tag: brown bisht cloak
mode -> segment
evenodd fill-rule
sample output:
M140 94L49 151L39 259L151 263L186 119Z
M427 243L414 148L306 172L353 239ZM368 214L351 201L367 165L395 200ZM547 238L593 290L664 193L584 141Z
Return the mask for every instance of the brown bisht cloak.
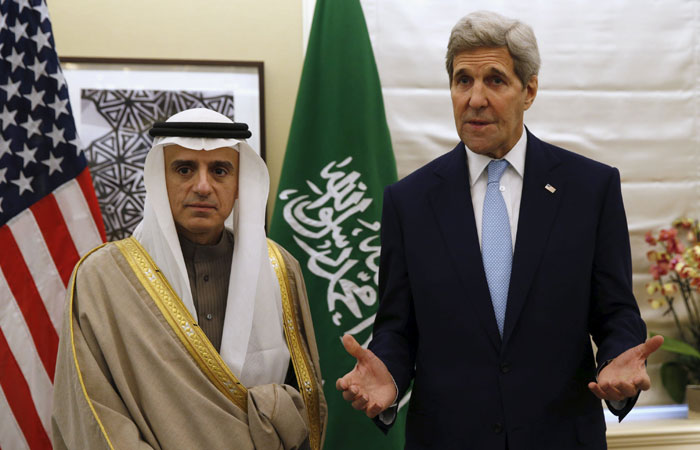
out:
M238 382L145 251L134 238L96 248L76 266L69 291L56 368L52 427L54 449L237 449L321 449L327 418L327 408L322 389L318 355L304 283L297 260L270 240L268 247L271 262L279 281L282 295L284 330L300 391L288 385L271 384L246 388Z

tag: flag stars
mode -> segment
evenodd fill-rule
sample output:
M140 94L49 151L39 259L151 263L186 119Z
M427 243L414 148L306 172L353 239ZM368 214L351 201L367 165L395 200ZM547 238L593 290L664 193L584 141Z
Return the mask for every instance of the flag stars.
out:
M84 154L84 152L82 144L77 134L75 138L68 141L68 144L74 148L76 157L81 158Z
M60 91L61 87L65 84L64 76L59 68L57 68L55 73L48 73L48 76L55 79L57 82L57 91Z
M19 157L23 158L23 168L26 168L28 164L32 162L36 162L35 154L38 149L31 149L25 145L24 150L14 153Z
M33 84L32 86L30 94L24 96L24 98L30 101L31 105L30 111L33 111L39 104L43 104L44 91L37 91L35 86Z
M11 148L10 147L10 143L11 141L3 139L0 139L0 161L5 155L6 154L12 154Z
M58 119L61 113L69 114L67 106L68 106L69 101L67 98L62 100L57 95L55 101L47 106L53 109L55 114L55 118Z
M22 36L26 38L30 38L29 37L26 30L28 23L23 23L18 20L17 20L14 26L8 28L13 31L12 32L15 38L15 42L19 42L19 41Z
M32 37L37 46L37 53L40 53L43 47L51 48L50 42L51 34L50 32L44 33L39 27L36 33Z
M68 144L74 147L78 150L78 155L82 154L82 144L80 140L78 135L76 134L75 138L72 139L68 141Z
M49 158L40 162L44 164L49 168L49 175L51 175L56 171L63 173L60 166L64 158L62 157L54 157L53 153L49 153Z
M63 142L63 143L67 143L67 142L64 135L64 131L56 126L57 125L53 124L53 128L51 132L50 133L46 133L46 136L50 137L53 141L53 145L56 146L60 143Z
M31 183L34 177L25 177L23 172L19 172L19 178L15 180L9 180L14 184L18 186L19 190L19 195L22 195L26 191L34 192L31 187Z
M21 66L24 67L23 58L23 53L17 53L16 49L13 46L11 54L6 57L6 60L10 63L12 68L10 72L15 72L16 68Z
M4 131L11 125L15 124L15 117L18 111L10 111L5 103L3 106L2 113L0 113L0 130Z
M49 15L47 5L45 1L41 0L40 4L36 6L35 5L34 11L38 12L40 15L40 23L43 23L44 20L49 19Z
M16 2L18 6L18 12L20 15L24 8L28 8L31 9L31 7L30 0L16 0Z
M7 167L5 167L0 169L0 185L7 182L6 175L7 169L8 171Z
M13 83L8 79L8 83L4 85L0 85L0 89L4 90L6 93L6 103L8 103L14 96L18 94L21 83L21 80Z
M39 58L37 57L32 65L26 66L30 69L31 69L35 78L35 81L38 81L40 77L46 70L46 66L47 62L45 61L41 62Z
M26 129L27 134L27 138L29 138L35 134L40 135L40 128L42 121L41 119L34 120L29 114L27 117L27 121L19 125Z

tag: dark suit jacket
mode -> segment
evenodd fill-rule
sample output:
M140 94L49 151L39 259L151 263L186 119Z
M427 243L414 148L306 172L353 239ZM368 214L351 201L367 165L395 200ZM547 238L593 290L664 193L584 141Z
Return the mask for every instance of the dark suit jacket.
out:
M605 425L601 403L586 387L595 378L596 364L589 335L596 341L598 365L645 341L646 330L632 292L629 238L617 170L541 141L528 132L524 179L503 338L499 336L483 266L472 206L465 148L463 144L385 189L381 235L382 245L379 279L380 301L370 349L388 366L402 396L414 379L406 426L406 449L462 449L504 450L525 450L605 449ZM557 189L553 194L544 188L548 183Z

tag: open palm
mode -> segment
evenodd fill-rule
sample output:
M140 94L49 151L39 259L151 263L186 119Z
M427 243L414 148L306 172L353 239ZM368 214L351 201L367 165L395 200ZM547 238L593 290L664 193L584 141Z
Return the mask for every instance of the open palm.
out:
M344 335L342 341L347 352L357 360L356 367L336 382L336 388L343 392L343 398L352 404L353 408L363 411L368 417L373 418L393 404L397 396L397 390L393 379L385 365L372 351L362 348L356 340L350 335Z
M650 386L650 380L646 370L645 362L647 358L663 344L663 336L654 336L645 342L622 353L600 371L597 382L592 382L587 386L599 399L619 401L633 397L641 390L648 390Z

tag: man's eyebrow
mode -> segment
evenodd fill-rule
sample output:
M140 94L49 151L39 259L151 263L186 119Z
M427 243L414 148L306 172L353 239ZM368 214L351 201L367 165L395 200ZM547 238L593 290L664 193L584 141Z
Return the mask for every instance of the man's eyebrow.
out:
M490 67L489 71L491 74L495 74L507 79L510 78L507 73L495 67Z
M456 77L461 75L468 74L467 70L465 68L461 68L454 72L453 76Z
M224 167L230 169L234 169L234 164L227 160L215 160L208 163L208 167L217 167L215 166ZM196 164L195 161L186 159L176 159L171 162L170 167L176 167L186 165L192 166Z
M234 169L234 167L233 163L227 160L216 160L211 162L207 165L210 167L222 166L228 169Z
M507 79L510 78L507 73L500 69L494 66L492 66L488 68L488 73L491 75L498 75L502 77ZM464 68L461 68L454 73L454 77L460 76L463 75L467 75L471 76L470 72Z
M195 163L191 160L181 159L175 159L177 160L173 160L170 165L172 167L174 167L182 165L192 165Z

